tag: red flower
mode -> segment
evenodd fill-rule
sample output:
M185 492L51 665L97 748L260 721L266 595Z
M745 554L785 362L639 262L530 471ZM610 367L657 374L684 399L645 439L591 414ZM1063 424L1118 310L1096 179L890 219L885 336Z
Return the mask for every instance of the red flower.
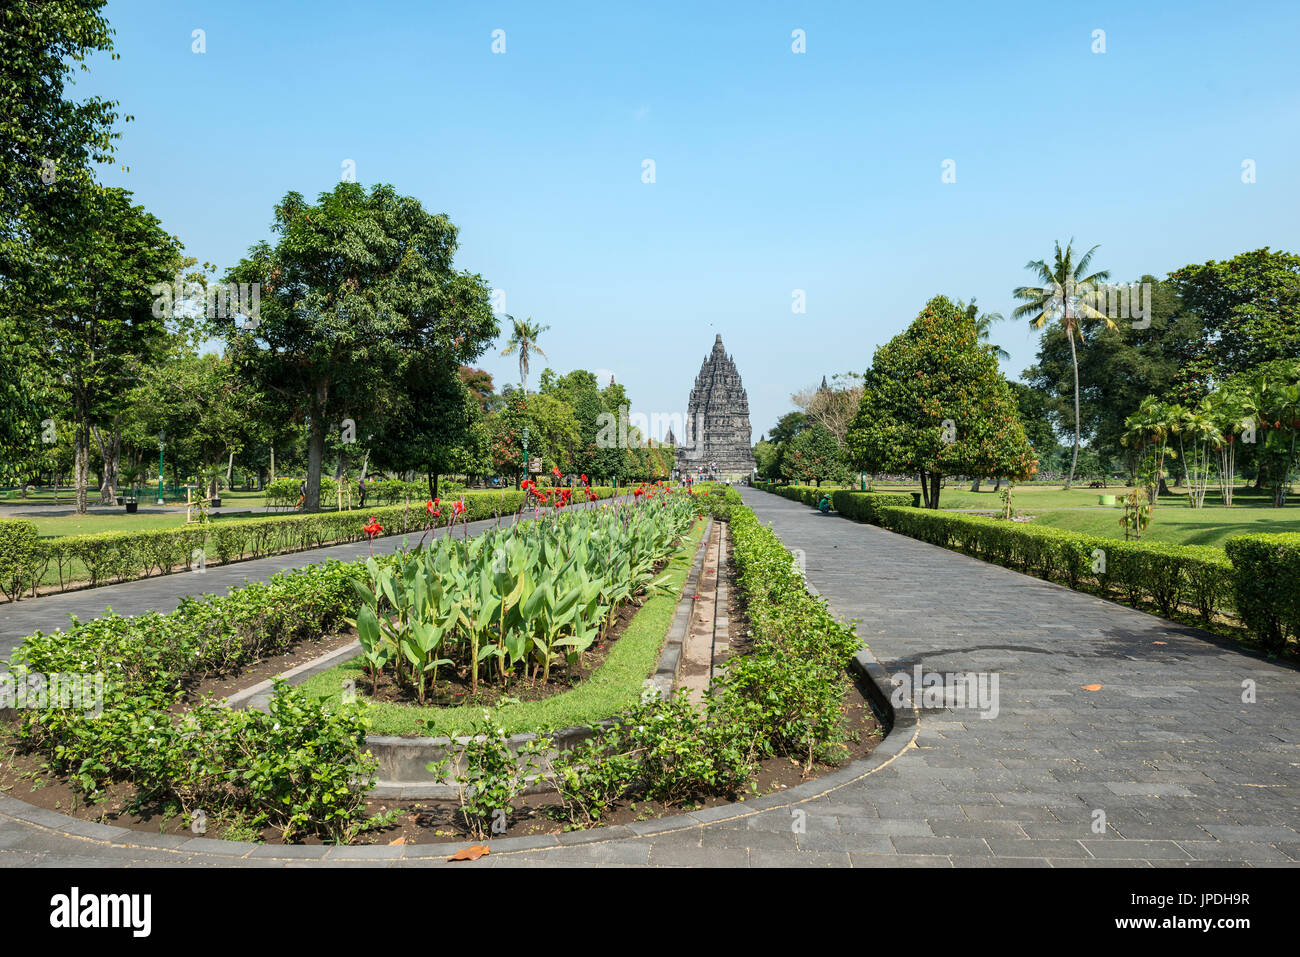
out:
M426 512L430 514L434 513L435 509L435 502L431 501L426 501Z
M580 476L581 480L584 485L589 484L589 480L585 473Z
M561 472L558 467L559 466L554 466L552 470L552 474L557 478L561 477Z
M367 525L362 528L371 539L384 530L383 526L379 524L374 516L371 516Z
M455 514L458 515L462 514L465 509L464 502L459 500L454 503Z

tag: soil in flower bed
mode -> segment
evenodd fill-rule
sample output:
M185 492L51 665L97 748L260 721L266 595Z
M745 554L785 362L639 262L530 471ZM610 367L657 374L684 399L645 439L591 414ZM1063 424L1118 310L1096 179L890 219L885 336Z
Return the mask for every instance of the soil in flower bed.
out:
M134 808L135 788L126 784L112 784L96 802L88 805L63 778L45 772L46 759L40 755L16 752L15 721L0 729L0 793L26 803L81 819L143 832L195 836L182 815L161 806ZM353 843L374 845L448 843L449 847L474 840L460 817L456 801L372 800L367 803L367 815L396 812L393 824L361 834ZM744 798L781 791L835 770L835 766L816 764L806 777L800 762L787 758L771 758L761 761L756 790L733 798L717 797L682 806L650 801L625 801L594 826L626 824L737 802ZM575 828L554 792L523 796L517 801L506 832L492 837L513 837L560 833ZM881 740L881 726L859 687L849 686L843 704L848 734L848 762L865 758ZM203 837L281 844L283 836L273 827L254 831L240 822L225 822L209 817ZM319 838L308 837L301 844L322 844Z

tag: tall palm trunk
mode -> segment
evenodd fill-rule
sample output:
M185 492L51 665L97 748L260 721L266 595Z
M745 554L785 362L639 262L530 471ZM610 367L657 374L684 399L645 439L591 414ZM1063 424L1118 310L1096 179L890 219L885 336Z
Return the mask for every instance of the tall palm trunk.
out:
M1079 376L1076 348L1073 337L1073 330L1067 326L1067 333L1070 342L1074 382L1075 433L1074 438L1073 456L1070 472L1064 487L1068 491L1071 487L1074 479L1079 451L1081 428Z

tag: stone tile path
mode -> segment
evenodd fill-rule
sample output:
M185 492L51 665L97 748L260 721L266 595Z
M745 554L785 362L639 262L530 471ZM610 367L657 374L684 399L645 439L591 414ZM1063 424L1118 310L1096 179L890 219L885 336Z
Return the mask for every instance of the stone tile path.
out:
M869 760L782 794L667 820L551 838L497 840L490 856L468 866L981 866L1090 867L1300 866L1300 672L1161 619L757 491L744 490L745 499L790 547L805 551L808 578L838 614L859 619L859 631L888 674L975 673L998 678L996 707L902 708L895 729ZM0 797L0 866L174 864L294 866L312 862L390 867L440 865L445 848L265 848L105 830ZM1254 688L1254 701L1243 701L1243 688Z

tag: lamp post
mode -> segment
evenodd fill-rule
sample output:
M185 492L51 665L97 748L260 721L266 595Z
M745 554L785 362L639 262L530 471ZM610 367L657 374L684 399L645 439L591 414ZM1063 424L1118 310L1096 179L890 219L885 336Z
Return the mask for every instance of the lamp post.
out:
M529 468L528 445L529 431L526 424L522 429L522 437L524 458L525 474L525 480L529 475Z
M164 505L163 465L163 459L165 443L165 430L160 430L158 435L159 443L159 479L158 496L157 505Z

